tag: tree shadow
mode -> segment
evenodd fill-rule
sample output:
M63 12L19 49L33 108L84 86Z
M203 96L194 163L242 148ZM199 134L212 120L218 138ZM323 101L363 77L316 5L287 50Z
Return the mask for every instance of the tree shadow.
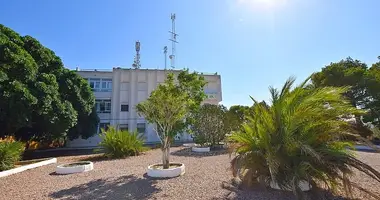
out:
M22 156L22 160L27 160L38 159L55 157L57 158L59 157L72 156L92 155L96 154L101 153L103 152L101 150L94 152L94 149L71 149L58 148L54 149L36 150L25 150Z
M277 200L279 199L284 200L297 200L296 196L291 192L272 189L257 185L253 187L249 188L245 188L238 186L240 185L235 184L231 182L224 182L220 185L226 192L223 197L216 197L211 200L225 199L232 200L247 200L256 199ZM305 196L301 199L310 200L353 200L348 198L334 195L330 192L322 189L318 189L314 191L305 192Z
M116 160L118 159L113 159L108 157L103 154L100 154L92 156L79 159L78 161L85 161L98 162L103 161Z
M221 155L228 154L228 152L226 149L220 148L215 148L210 150L210 152L192 152L191 147L189 148L183 148L179 150L172 152L171 151L171 155L178 156L191 157L195 157L199 158L203 157L216 156Z
M115 178L111 178L94 180L84 184L78 185L68 189L65 189L49 194L49 197L55 199L82 199L80 200L89 199L95 200L106 199L149 199L152 195L161 191L161 189L156 188L155 184L156 182L155 180L143 178L139 178L133 175L129 175Z

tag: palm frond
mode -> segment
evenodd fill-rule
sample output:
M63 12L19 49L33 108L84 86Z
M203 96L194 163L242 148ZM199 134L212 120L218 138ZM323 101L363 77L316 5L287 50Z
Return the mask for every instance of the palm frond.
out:
M299 198L302 194L298 182L307 181L311 184L323 184L332 190L343 189L350 195L352 183L349 176L353 173L352 168L355 168L371 177L376 181L380 182L380 173L368 165L355 158L354 154L348 149L354 144L345 141L345 136L349 134L356 134L351 125L345 120L346 116L362 114L364 112L354 107L342 96L349 89L345 87L331 87L319 88L307 86L310 77L297 86L293 88L295 78L291 77L285 83L280 92L273 87L269 88L272 104L269 108L263 106L253 98L254 105L240 131L234 132L229 139L233 142L233 151L236 155L231 164L234 176L239 177L246 183L253 183L261 180L268 185L272 182L277 183L281 189L291 189Z

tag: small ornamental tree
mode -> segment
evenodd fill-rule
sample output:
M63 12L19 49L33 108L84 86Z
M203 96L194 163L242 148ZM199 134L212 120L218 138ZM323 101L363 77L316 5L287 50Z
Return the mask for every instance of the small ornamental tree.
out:
M195 142L203 146L208 145L212 147L218 144L224 139L226 134L228 134L230 129L226 121L228 120L227 115L227 110L225 106L221 105L203 104L198 113L195 114L195 122L191 128L194 136L195 136Z
M175 78L173 73L168 73L165 82L157 87L157 89L152 92L147 100L140 103L135 107L138 113L145 117L148 122L156 125L155 130L160 139L161 145L163 166L164 170L169 168L169 162L170 146L175 136L179 133L183 133L194 121L194 113L196 113L205 97L203 90L205 83L204 78L196 73L189 73L188 70L181 71L177 78L178 83L175 83Z

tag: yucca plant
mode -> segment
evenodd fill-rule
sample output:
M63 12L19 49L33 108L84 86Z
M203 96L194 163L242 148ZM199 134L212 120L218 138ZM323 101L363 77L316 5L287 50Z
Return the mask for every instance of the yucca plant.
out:
M355 168L367 174L380 182L380 173L356 158L353 152L349 149L353 144L344 140L346 135L355 134L351 126L344 118L354 114L357 115L363 112L353 107L342 95L348 89L335 87L315 88L308 86L308 79L298 86L293 88L295 78L289 78L280 91L270 87L271 99L271 106L264 106L251 97L254 102L253 108L241 130L232 134L230 138L232 149L236 156L231 163L234 176L241 178L243 184L250 185L258 182L268 186L272 183L276 183L281 189L290 190L299 198L304 198L299 183L305 181L315 188L322 184L329 189L334 190L342 188L350 195L353 184L349 178Z
M121 158L129 156L133 156L138 155L146 149L143 145L144 144L144 140L141 134L136 131L132 132L126 131L127 130L122 131L110 126L106 132L103 128L100 136L102 140L99 145L99 146L103 147L105 151L105 156L113 158Z

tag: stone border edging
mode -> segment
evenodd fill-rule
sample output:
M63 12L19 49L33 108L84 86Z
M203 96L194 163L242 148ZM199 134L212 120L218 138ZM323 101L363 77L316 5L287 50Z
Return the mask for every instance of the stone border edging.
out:
M31 169L55 163L57 163L57 159L55 158L51 158L49 159L35 163L22 166L8 170L2 171L0 173L0 177L3 177L18 173Z
M79 162L70 163L66 164L58 165L56 168L56 173L59 174L67 174L80 173L90 171L94 169L93 162L87 161L81 161ZM68 166L66 165L73 164L78 164L81 163L83 164L81 165Z
M204 152L210 152L210 147L201 147L193 146L192 149L193 152L203 153Z
M148 166L148 169L147 174L149 177L158 178L172 178L180 176L184 174L185 174L185 165L182 163L169 163L172 164L177 164L181 166L173 168L165 169L156 169L152 167L158 165L163 165L161 164L155 164Z

